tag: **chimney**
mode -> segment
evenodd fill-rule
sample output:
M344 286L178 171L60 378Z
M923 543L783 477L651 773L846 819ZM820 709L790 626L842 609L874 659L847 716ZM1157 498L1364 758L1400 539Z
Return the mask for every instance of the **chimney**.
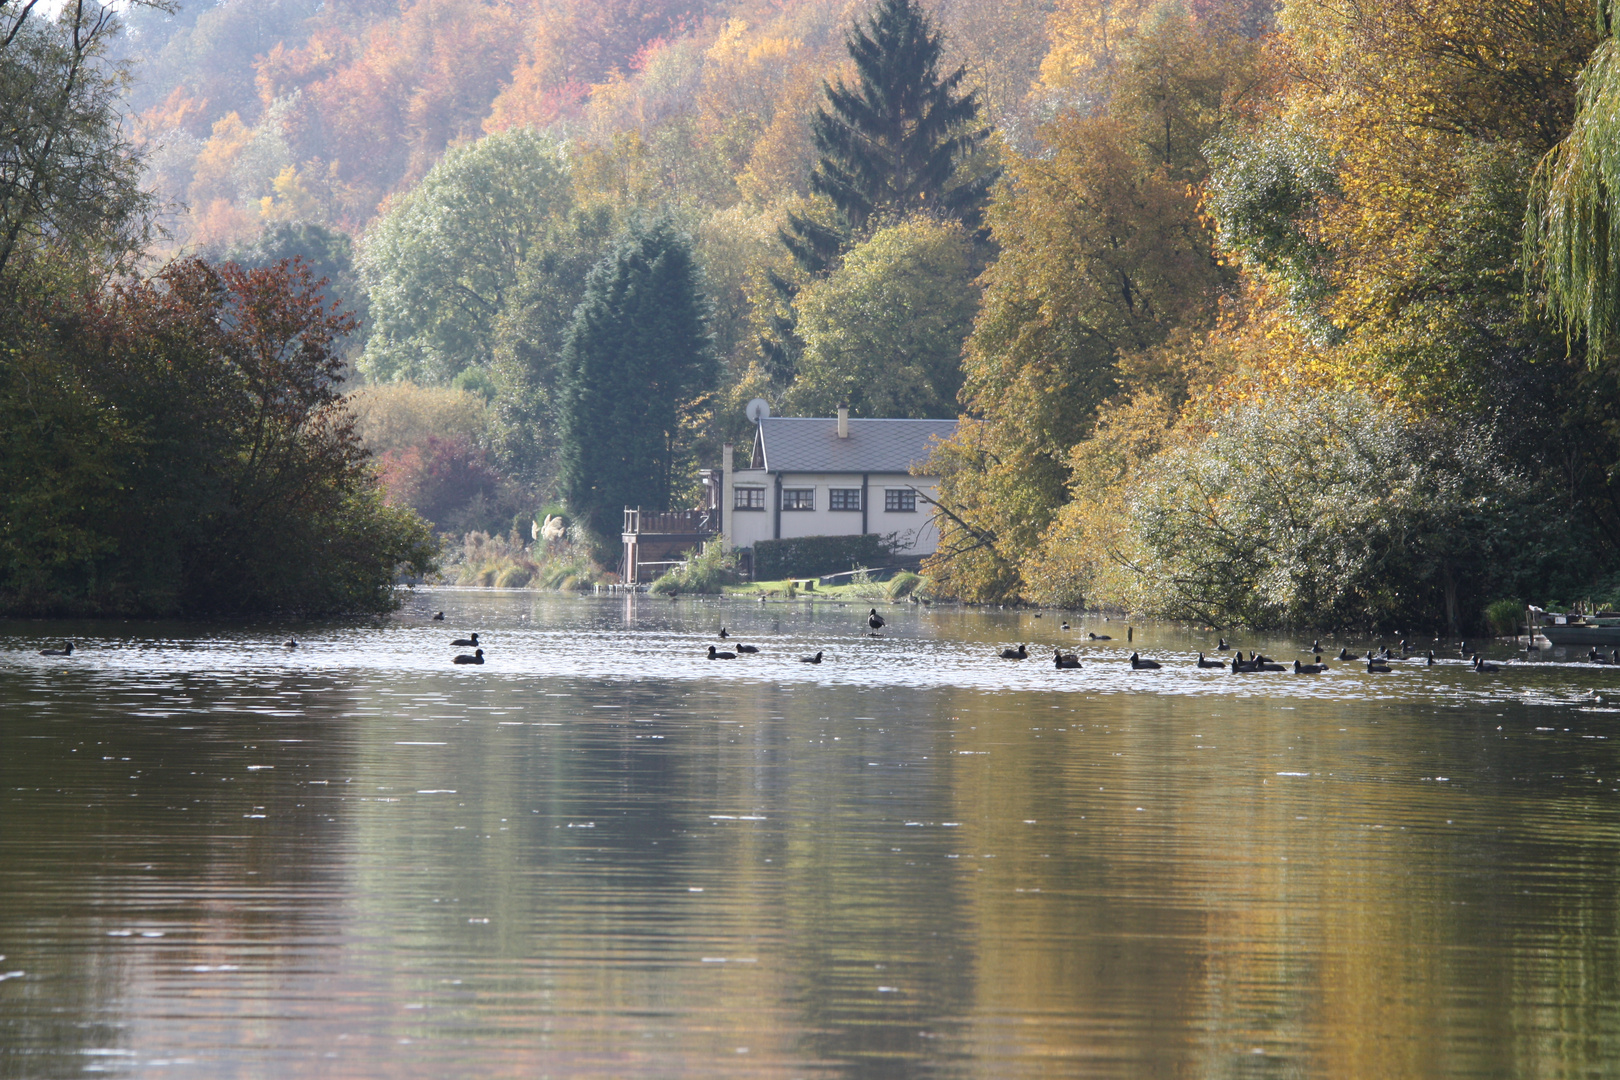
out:
M848 423L849 411L847 403L839 405L837 412L837 434L840 439L848 439Z

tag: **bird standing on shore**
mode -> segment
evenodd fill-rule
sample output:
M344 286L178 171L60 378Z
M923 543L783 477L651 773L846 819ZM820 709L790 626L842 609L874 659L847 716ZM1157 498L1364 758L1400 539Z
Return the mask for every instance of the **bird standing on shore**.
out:
M874 608L869 611L869 616L867 620L868 626L874 631L880 630L886 625L886 621Z

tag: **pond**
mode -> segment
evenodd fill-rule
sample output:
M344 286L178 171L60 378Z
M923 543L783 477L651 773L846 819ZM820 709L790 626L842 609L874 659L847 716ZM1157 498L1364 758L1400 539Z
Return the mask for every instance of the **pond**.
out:
M0 623L0 1077L135 1076L258 1077L1516 1077L1614 1075L1620 1062L1620 715L1620 672L1555 651L1476 675L1449 642L1439 662L1239 676L1195 666L1218 634L1134 624L1046 613L883 604L883 637L867 637L866 604L595 598L446 589L417 592L397 617L325 626ZM453 666L451 639L477 630L485 665ZM1307 640L1233 637L1290 664ZM1082 657L1081 670L1056 671L1049 656L1058 642ZM744 642L759 654L708 661L707 647ZM37 654L66 636L78 642L71 658ZM1034 659L1004 662L998 650L1023 641ZM1132 647L1165 667L1132 671Z

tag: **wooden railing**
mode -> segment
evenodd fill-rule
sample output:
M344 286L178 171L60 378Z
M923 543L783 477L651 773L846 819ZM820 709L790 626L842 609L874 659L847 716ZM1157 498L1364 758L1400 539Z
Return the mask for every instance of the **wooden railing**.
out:
M623 532L629 534L653 535L658 534L675 534L709 536L718 532L719 514L712 510L690 510L666 512L646 512L636 508L625 508Z

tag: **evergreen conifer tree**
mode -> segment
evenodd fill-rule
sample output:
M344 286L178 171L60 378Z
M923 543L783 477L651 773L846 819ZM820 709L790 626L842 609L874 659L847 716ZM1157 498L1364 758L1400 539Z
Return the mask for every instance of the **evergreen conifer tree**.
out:
M850 232L861 232L872 217L898 217L920 210L944 214L976 228L990 187L1000 173L995 170L952 184L959 165L988 135L988 128L973 128L981 112L977 92L959 93L965 66L943 77L938 73L943 44L917 0L880 0L875 14L853 26L845 43L859 73L856 86L823 84L827 102L811 120L819 160L811 176L811 189L830 198L840 215L844 229L793 213L781 237L802 267L819 274L848 242Z
M591 271L563 345L559 469L560 492L571 509L602 535L616 534L624 505L666 510L684 449L682 422L693 400L712 387L717 373L707 324L708 308L689 240L664 221L632 227Z

